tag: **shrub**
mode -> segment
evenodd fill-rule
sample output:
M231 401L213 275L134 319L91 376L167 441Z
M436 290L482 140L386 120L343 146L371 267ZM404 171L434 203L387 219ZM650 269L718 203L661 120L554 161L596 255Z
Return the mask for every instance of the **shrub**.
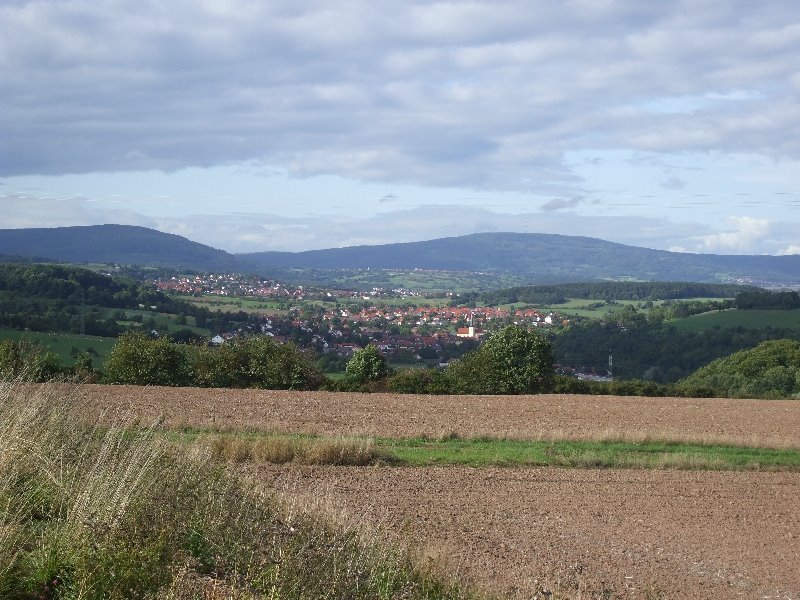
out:
M685 389L705 388L714 390L716 395L734 397L785 398L800 393L800 342L794 340L784 339L766 341L751 349L737 352L709 363L678 383L679 387Z
M348 378L359 384L363 384L373 381L377 381L386 377L389 372L388 366L385 358L374 345L369 345L364 348L355 351L346 368Z
M523 394L549 392L552 388L555 375L551 343L537 332L531 331L515 326L507 326L491 336L481 347L448 366L447 377L454 392L472 394Z
M405 369L397 372L390 376L387 381L387 386L390 391L396 393L431 394L445 394L450 393L448 381L443 372L436 369Z
M20 380L36 382L48 381L56 377L62 370L61 362L55 354L46 350L41 346L30 341L24 339L19 341L9 340L0 341L0 380Z
M191 373L187 356L184 347L171 343L168 339L160 338L152 339L140 332L132 332L121 335L109 354L104 367L106 381L111 383L143 385L180 386L190 384Z
M202 456L195 459L171 452L155 438L152 430L115 427L104 429L83 425L80 402L61 394L63 387L0 385L0 597L12 599L57 598L64 600L142 598L409 598L452 599L468 597L466 593L414 567L409 557L366 541L355 528L340 527L320 516L284 507L272 493L258 493ZM319 451L330 459L344 454L340 448Z

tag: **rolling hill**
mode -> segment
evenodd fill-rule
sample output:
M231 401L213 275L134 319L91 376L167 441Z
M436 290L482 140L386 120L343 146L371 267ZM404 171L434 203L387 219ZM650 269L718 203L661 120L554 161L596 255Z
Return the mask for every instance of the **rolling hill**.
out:
M226 252L187 239L177 235L169 234L143 227L110 224L106 225L50 228L10 229L0 230L0 254L76 263L108 263L146 265L203 270L227 270L237 268L239 264L237 258Z
M732 256L679 253L628 246L592 238L551 234L521 233L480 233L469 235L418 242L352 247L291 253L285 252L268 252L237 255L253 268L374 269L421 269L463 271L485 271L525 276L537 282L615 279L715 282L741 280L781 283L800 282L800 256Z
M410 269L482 272L517 275L538 283L566 281L621 279L712 282L745 281L761 284L797 284L800 280L800 256L734 256L678 253L629 246L586 237L531 233L481 233L427 241L294 252L265 252L234 255L178 236L140 227L117 225L78 227L0 230L0 254L82 263L96 262L163 266L207 271L226 270L272 274L290 269Z

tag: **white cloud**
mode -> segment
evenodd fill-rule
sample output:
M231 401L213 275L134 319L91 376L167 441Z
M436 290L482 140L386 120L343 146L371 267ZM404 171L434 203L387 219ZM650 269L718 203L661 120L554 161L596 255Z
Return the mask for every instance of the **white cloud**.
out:
M17 0L0 4L0 176L6 178L2 227L120 222L159 226L214 245L239 250L327 247L359 240L407 240L483 230L559 231L654 247L679 247L702 252L779 252L797 245L786 215L797 208L797 165L800 161L800 74L800 14L795 0L674 1L518 0L432 3L420 0L398 3L305 1L131 0ZM259 183L218 181L204 189L186 183L187 173L240 168L251 173L260 164L294 181L318 182L304 187L300 203L268 173ZM19 174L58 175L68 172L117 182L94 196L75 183L37 192L16 183ZM442 207L424 213L374 213L392 208L453 203L463 191L517 216ZM332 192L318 175L333 175L363 187L353 195ZM129 187L123 173L158 173L150 189ZM170 195L169 210L153 208L155 196ZM610 160L615 156L644 156L648 164ZM310 216L323 203L336 218ZM124 204L105 203L109 193L125 194ZM721 221L719 214L737 214L739 220ZM22 193L29 205L11 196Z
M768 220L749 217L740 217L735 216L727 218L730 230L701 236L694 238L694 246L690 246L688 251L703 253L724 254L742 254L759 253L759 248L764 240L770 233L771 225Z
M324 2L287 3L127 0L112 3L41 1L6 3L0 10L0 74L5 86L0 102L0 170L2 174L83 172L208 166L261 158L303 175L326 173L373 181L534 191L568 196L579 192L580 183L562 157L569 150L633 148L666 152L690 150L739 151L800 157L800 116L794 88L800 44L797 7L794 0L734 1L709 6L687 0L669 3L510 1L430 4L422 1L386 5L360 0L332 5ZM687 109L652 111L647 106L679 106L688 98L703 100Z
M795 255L800 254L800 245L793 244L784 248L777 252L777 255L781 256L790 255Z

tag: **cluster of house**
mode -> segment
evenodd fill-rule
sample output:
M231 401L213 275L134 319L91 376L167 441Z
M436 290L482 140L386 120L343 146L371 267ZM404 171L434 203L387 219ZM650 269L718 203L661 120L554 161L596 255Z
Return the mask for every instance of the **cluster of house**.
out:
M458 327L457 336L479 338L482 331L480 327L495 319L511 319L516 325L529 324L535 326L552 325L560 320L554 313L544 314L531 308L513 310L490 307L415 307L411 306L391 307L370 306L357 311L350 311L344 308L337 308L326 311L323 316L323 320L364 323L379 323L386 322L398 325L410 325L415 328L425 325L438 329Z
M305 292L303 286L290 286L270 280L260 280L236 274L203 274L203 275L162 278L157 279L152 282L158 290L189 294L206 294L222 296L243 296L300 300L304 298Z

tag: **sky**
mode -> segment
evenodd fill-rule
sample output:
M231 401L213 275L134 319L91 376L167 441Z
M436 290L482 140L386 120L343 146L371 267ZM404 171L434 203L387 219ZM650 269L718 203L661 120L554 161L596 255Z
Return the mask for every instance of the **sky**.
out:
M588 236L631 245L677 251L724 254L800 254L800 4L795 0L664 0L552 0L435 2L254 0L3 0L0 4L0 228L47 227L117 223L147 226L233 252L310 249L421 240L486 231L536 232Z

